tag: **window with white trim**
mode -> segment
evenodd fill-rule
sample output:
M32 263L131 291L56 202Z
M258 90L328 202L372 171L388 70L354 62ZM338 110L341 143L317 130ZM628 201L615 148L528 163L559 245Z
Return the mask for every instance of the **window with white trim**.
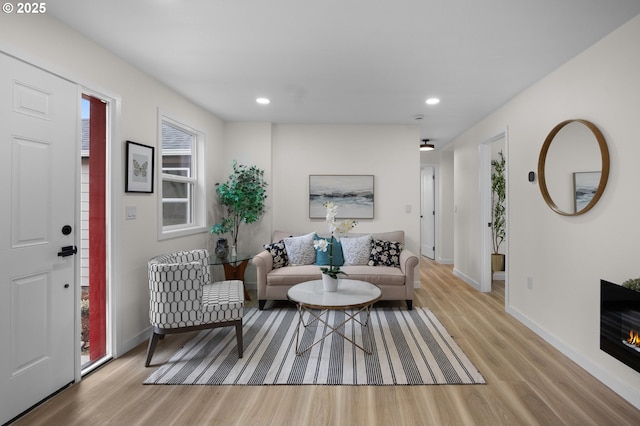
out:
M204 200L205 196L203 166L204 135L190 127L161 114L160 119L160 148L159 171L160 175L159 212L159 238L162 239L205 231L204 216Z

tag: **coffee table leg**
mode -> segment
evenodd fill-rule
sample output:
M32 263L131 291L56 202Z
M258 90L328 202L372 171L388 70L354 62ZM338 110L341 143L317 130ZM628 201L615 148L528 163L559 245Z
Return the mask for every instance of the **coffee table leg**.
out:
M373 353L373 343L372 339L371 330L369 326L370 316L370 309L369 309L371 305L368 305L361 308L355 312L351 313L344 311L347 319L344 321L334 329L330 326L328 326L334 330L332 331L342 336L346 340L352 343L356 347L362 350L367 354L370 355ZM368 349L360 345L339 331L337 330L344 325L350 321L356 322L366 329L369 340ZM365 312L365 318L364 322L360 321L357 317L359 314ZM364 336L363 332L363 345L365 345Z
M372 354L373 346L371 331L369 326L370 316L370 305L365 306L353 313L345 311L346 319L341 323L334 327L328 323L328 319L321 318L325 315L328 316L328 310L321 311L319 315L316 315L309 309L299 304L297 306L299 315L296 333L296 354L300 356L315 346L334 333L339 335L346 340L369 355ZM322 323L328 327L330 331L323 336L319 338L303 350L300 349L301 340L300 333L301 326L305 329L315 322ZM367 334L369 338L368 349L360 345L353 340L338 330L350 321L354 321L367 329ZM360 321L357 317L362 312L366 313L364 322ZM305 311L309 313L311 317L306 324L304 320ZM363 333L363 345L365 345L364 338Z
M303 323L303 316L302 307L298 304L297 303L298 317L298 322L296 330L296 347L295 345L297 355L301 355L301 354L299 350L299 345L300 327Z
M366 311L366 317L365 322L362 326L366 328L369 341L369 351L364 351L370 355L373 351L373 337L371 333L370 320L370 306L372 305L369 305L365 307ZM363 335L364 337L364 332ZM364 346L364 341L363 344Z
M301 327L305 330L309 326L315 322L321 322L326 325L330 328L332 328L326 321L322 319L322 316L327 314L328 310L321 311L319 315L315 315L312 311L303 306L298 304L297 306L298 312L298 323L296 333L296 354L300 356L322 341L327 337L334 332L334 330L319 339L303 350L300 349L301 342L301 338L300 333ZM308 312L312 318L310 318L305 324L304 317L304 312Z

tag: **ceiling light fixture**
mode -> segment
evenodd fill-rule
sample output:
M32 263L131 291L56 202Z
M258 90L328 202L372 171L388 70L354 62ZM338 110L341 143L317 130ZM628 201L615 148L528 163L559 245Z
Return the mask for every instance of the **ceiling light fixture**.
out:
M435 105L439 103L440 101L440 99L436 98L429 98L426 100L426 104L431 105Z
M263 105L266 105L270 103L270 100L268 98L260 97L256 99L256 102Z
M427 139L422 139L422 143L420 145L420 151L430 151L435 149L435 148L434 144L430 143L427 143L431 140Z

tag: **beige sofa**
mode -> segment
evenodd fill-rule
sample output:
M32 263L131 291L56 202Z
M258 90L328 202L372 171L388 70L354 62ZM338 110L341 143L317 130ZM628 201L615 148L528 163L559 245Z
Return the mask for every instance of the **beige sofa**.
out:
M405 300L409 310L412 309L414 289L414 272L419 260L411 251L404 249L400 254L400 267L359 265L345 265L340 268L348 274L349 279L361 280L377 285L382 291L382 300ZM316 265L286 266L274 269L272 254L265 249L253 258L253 262L257 270L257 289L259 308L263 310L267 300L287 300L287 291L294 285L305 281L321 279L320 267ZM404 231L394 231L382 233L372 233L373 238L378 240L399 242L404 244ZM293 234L275 230L272 241L277 242ZM367 234L349 233L349 237L359 237Z

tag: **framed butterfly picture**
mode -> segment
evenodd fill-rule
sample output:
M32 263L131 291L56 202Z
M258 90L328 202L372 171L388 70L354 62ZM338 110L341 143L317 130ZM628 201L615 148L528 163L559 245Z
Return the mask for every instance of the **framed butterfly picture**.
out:
M126 169L125 192L148 193L153 193L154 151L154 147L149 146L127 140L126 145Z

